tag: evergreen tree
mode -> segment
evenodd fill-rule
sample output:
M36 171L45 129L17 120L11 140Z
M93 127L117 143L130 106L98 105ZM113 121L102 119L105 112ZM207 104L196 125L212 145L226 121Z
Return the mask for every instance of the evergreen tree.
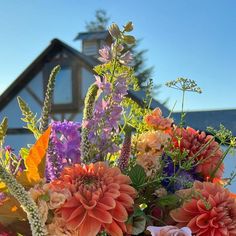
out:
M100 9L95 12L95 20L93 20L89 22L86 23L86 30L90 32L101 31L103 31L107 29L108 23L110 18L107 15L106 11L101 9Z

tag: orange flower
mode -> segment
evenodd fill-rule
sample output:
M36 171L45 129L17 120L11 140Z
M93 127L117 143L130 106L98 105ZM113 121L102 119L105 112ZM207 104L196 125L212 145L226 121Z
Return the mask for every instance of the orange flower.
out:
M170 213L173 219L177 222L179 227L187 226L191 229L193 234L196 234L196 236L204 235L205 236L221 235L234 236L236 235L236 204L235 200L230 196L230 192L221 185L219 184L208 182L203 182L195 181L193 188L193 194L191 200L185 202L182 207L174 210Z
M52 188L56 189L65 188L70 190L72 197L67 200L56 212L66 223L69 230L78 231L80 235L95 236L103 229L112 236L122 236L127 230L125 222L128 220L128 211L131 210L134 203L134 198L136 195L134 188L129 185L131 181L129 177L122 174L119 168L114 167L114 168L109 167L103 162L96 162L98 163L83 166L78 164L72 167L65 168L60 178L52 182Z
M157 130L159 131L150 131L140 134L136 140L133 141L137 143L136 147L137 149L137 163L142 166L145 170L146 174L149 176L151 176L157 172L161 167L160 158L162 154L163 150L164 147L167 146L170 135L163 132L163 131Z
M160 130L166 130L170 128L172 123L173 123L173 119L169 118L164 118L162 115L162 110L161 112L160 108L156 108L149 114L144 117L144 119L148 126L149 126L155 129Z

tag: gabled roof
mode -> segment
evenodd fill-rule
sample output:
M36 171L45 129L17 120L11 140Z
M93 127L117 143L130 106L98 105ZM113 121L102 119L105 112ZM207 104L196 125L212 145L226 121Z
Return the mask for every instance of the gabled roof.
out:
M15 96L26 84L32 80L35 75L42 69L44 63L48 61L48 56L53 55L59 52L64 49L71 53L74 56L81 60L90 67L92 68L99 63L97 59L87 56L66 44L58 39L53 39L48 47L34 60L16 80L6 89L0 97L0 110L2 110ZM136 91L138 92L129 91L128 93L130 97L140 104L142 104L143 98L144 100L145 95L144 91ZM161 104L153 99L152 101L151 108L159 107L163 110L163 115L167 116L169 114L169 110Z
M89 40L87 41L92 40L104 40L110 35L108 31L106 29L105 31L101 31L89 32L82 32L78 34L74 40Z
M214 128L219 128L219 124L223 124L226 128L231 130L234 136L236 136L236 109L229 109L227 110L221 110L201 111L196 111L186 112L186 114L185 121L186 125L191 126L198 130L203 131L205 131L208 126L210 126ZM177 112L179 113L173 113L172 115L177 123L181 120L180 119L181 113Z
M87 64L92 67L97 64L97 60L94 59L90 57L86 56L63 42L57 39L53 39L50 44L33 62L24 70L22 74L20 74L16 80L14 80L12 84L1 94L0 99L0 110L2 110L15 95L17 93L29 82L33 79L34 75L36 75L41 68L43 67L44 63L48 61L48 56L51 54L55 54L63 49L67 50L72 54L82 60Z

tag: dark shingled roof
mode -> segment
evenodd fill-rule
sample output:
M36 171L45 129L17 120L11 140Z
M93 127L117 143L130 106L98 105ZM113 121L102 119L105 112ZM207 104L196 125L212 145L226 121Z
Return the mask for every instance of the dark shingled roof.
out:
M205 131L208 126L210 126L214 128L219 128L219 124L223 124L226 128L231 130L234 136L236 136L236 109L231 109L227 110L222 110L202 111L196 111L186 112L186 116L185 121L186 121L186 125L191 126L198 130L203 131ZM180 114L182 113L176 112L178 113L173 113L172 115L176 122L177 124L180 120Z
M101 39L105 40L109 35L109 33L106 29L105 31L91 32L83 32L78 34L74 40L103 40Z

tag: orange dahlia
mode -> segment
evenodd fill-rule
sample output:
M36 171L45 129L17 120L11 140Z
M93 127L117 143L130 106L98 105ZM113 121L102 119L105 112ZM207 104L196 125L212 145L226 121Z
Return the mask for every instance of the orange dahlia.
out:
M230 196L230 192L221 185L219 184L208 182L202 182L196 181L192 189L192 196L191 200L185 202L182 207L174 210L170 213L171 217L177 222L180 227L186 226L190 228L193 234L197 236L236 236L236 204L235 199Z
M59 217L65 220L68 229L78 231L80 235L95 236L102 230L104 230L112 236L121 236L127 231L126 222L128 218L128 212L132 209L136 193L134 188L130 186L131 182L130 178L122 174L119 168L113 167L109 167L103 162L96 162L98 163L87 165L81 165L77 164L72 167L65 168L60 178L52 182L52 188L55 189L62 188L69 189L71 193L71 197L58 209L56 211Z
M170 128L173 122L173 119L169 118L165 118L162 116L162 112L160 108L156 108L149 114L144 117L144 119L146 123L148 126L158 130L166 130Z
M180 150L184 150L188 152L188 157L190 158L195 156L195 162L198 163L195 169L196 173L200 173L205 179L211 175L211 174L217 166L221 159L223 154L221 149L218 143L214 140L213 136L204 134L206 132L200 132L190 127L185 128L176 128L173 133L173 139L176 147L180 148ZM220 167L215 174L215 177L221 178L223 174L224 166L222 163Z

